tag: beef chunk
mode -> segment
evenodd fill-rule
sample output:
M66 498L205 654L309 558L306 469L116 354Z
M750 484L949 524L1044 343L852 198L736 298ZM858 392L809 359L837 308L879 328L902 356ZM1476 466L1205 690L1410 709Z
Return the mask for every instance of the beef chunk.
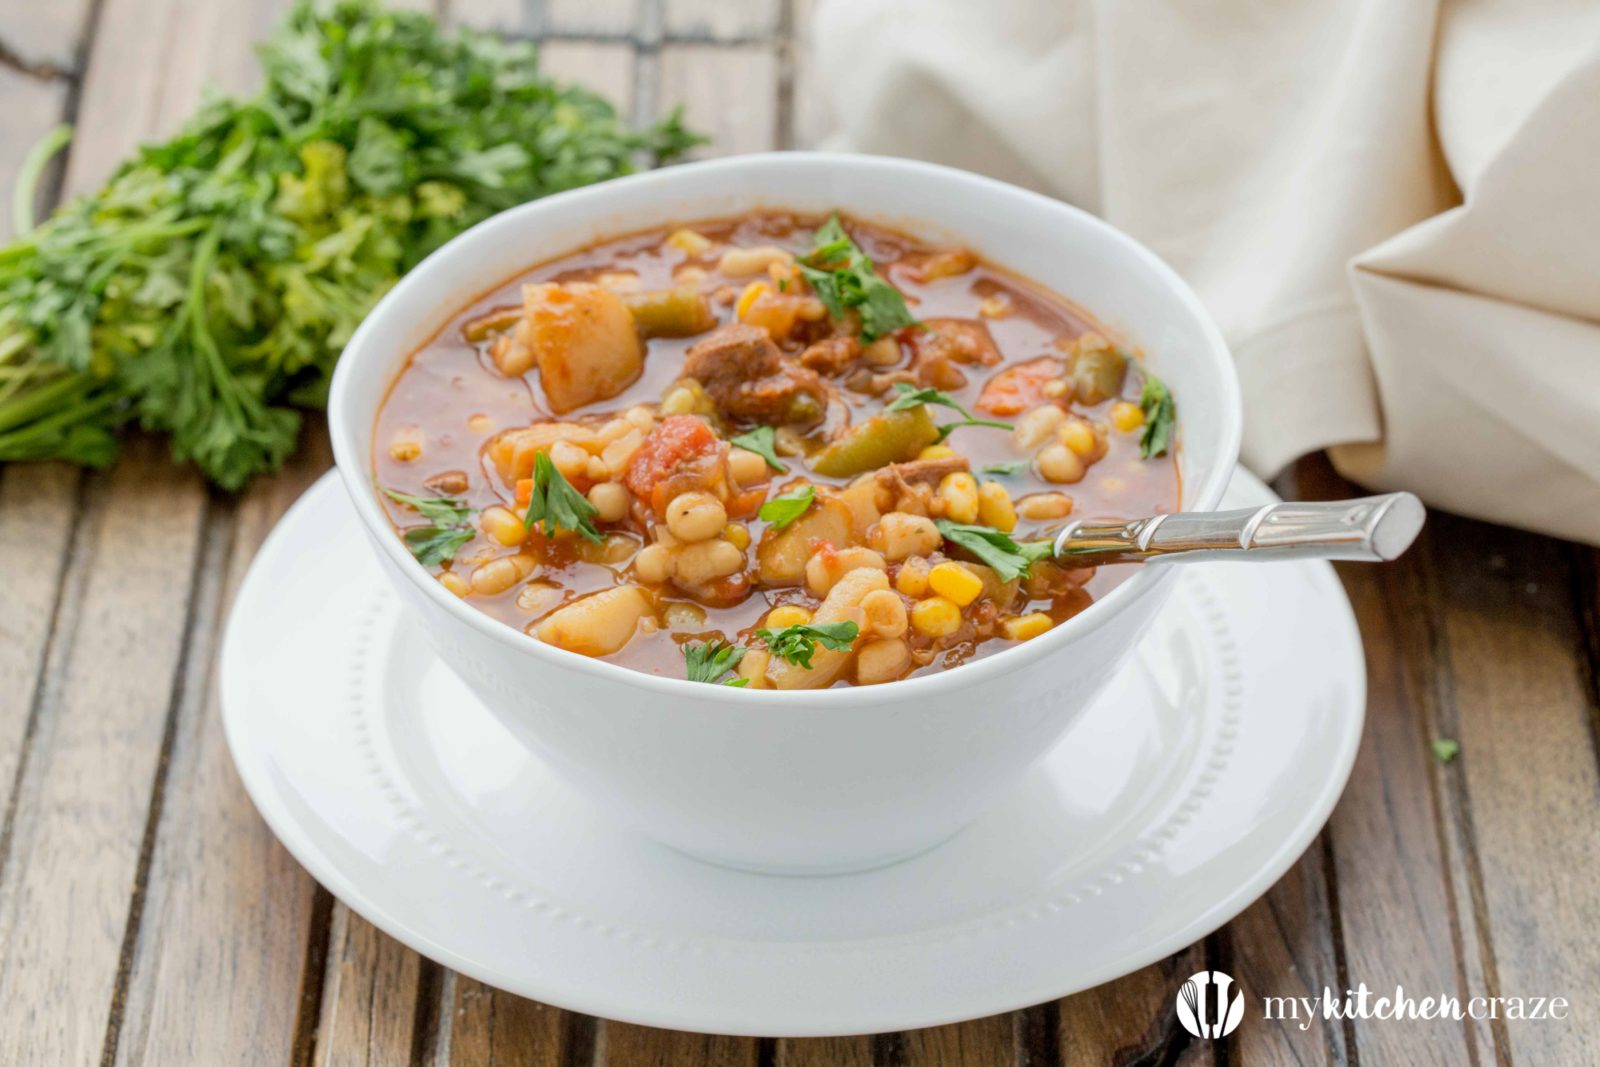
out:
M688 348L684 368L685 376L698 380L721 414L731 419L755 421L766 424L813 423L822 418L826 402L825 387L816 371L787 362L764 329L746 324L726 324Z

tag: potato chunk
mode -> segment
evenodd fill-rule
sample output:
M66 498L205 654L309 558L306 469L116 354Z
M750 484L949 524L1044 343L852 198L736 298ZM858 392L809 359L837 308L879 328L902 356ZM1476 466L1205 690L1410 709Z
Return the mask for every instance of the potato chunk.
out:
M860 604L870 592L889 589L888 577L883 570L863 567L848 572L834 585L813 616L812 625L851 621L862 627L865 617ZM769 664L767 676L770 686L778 689L823 688L833 683L843 672L854 654L854 649L847 651L832 651L818 643L813 652L809 670L775 657Z
M604 656L619 651L631 640L641 619L650 611L649 599L636 586L620 586L584 597L554 612L536 626L535 631L539 639L549 644L587 656Z
M827 541L838 549L853 544L851 510L840 500L826 489L818 491L812 507L797 520L781 530L768 529L757 548L758 582L769 587L798 585L802 581L806 565L819 542Z
M539 366L543 389L552 412L560 414L619 395L642 374L644 351L635 322L622 298L608 289L584 283L527 285L523 291L529 343Z

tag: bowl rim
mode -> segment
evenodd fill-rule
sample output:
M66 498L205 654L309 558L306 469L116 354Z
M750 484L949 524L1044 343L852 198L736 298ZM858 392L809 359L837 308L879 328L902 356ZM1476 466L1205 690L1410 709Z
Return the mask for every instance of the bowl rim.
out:
M1242 400L1233 362L1224 338L1196 293L1165 261L1132 237L1078 207L1002 181L944 165L896 157L830 152L773 151L720 157L635 174L537 199L491 216L448 241L417 264L369 311L345 347L329 386L328 415L335 464L370 539L432 606L478 633L547 666L674 697L752 708L822 708L900 704L942 689L962 689L981 684L1061 650L1142 597L1155 593L1172 569L1144 567L1079 613L1037 638L949 670L879 685L790 690L754 690L656 675L556 648L469 606L431 577L404 548L371 488L370 457L358 454L359 435L346 413L358 361L375 362L386 354L369 340L386 314L411 302L439 303L426 288L430 274L460 257L492 231L558 207L590 206L598 216L620 190L659 186L663 197L677 184L713 174L759 171L769 167L806 167L829 171L847 169L928 179L968 189L975 195L1007 198L1031 211L1070 219L1098 233L1154 275L1198 325L1201 348L1222 388L1222 440L1217 460L1205 473L1186 505L1205 510L1218 504L1236 465L1242 430ZM663 224L677 217L664 210Z

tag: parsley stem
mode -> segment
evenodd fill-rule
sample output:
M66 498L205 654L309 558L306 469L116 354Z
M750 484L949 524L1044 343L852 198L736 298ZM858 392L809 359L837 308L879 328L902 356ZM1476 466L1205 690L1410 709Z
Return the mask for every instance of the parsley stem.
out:
M39 182L51 159L69 143L73 135L73 127L64 123L50 131L37 141L26 156L16 176L12 202L13 232L23 236L33 230L35 222L33 211Z

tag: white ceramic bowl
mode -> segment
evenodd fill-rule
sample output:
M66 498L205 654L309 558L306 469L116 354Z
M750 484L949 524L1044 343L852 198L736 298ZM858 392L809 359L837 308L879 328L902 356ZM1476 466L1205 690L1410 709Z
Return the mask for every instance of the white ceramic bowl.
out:
M449 593L409 556L373 494L371 444L377 406L407 355L475 295L535 264L597 240L667 223L730 215L760 207L845 212L930 238L960 243L1084 306L1119 336L1139 346L1178 399L1185 508L1214 508L1235 465L1240 433L1239 392L1225 343L1190 289L1149 251L1103 222L1055 200L954 169L897 159L841 154L770 153L672 167L546 198L491 218L441 248L407 275L368 316L344 351L331 387L330 420L337 465L382 567L439 652L512 732L595 804L661 842L712 862L772 872L821 873L867 868L920 852L960 830L1058 740L1124 661L1171 591L1173 568L1144 569L1076 617L1031 642L941 674L872 687L803 691L752 691L657 677L552 648L481 613Z

